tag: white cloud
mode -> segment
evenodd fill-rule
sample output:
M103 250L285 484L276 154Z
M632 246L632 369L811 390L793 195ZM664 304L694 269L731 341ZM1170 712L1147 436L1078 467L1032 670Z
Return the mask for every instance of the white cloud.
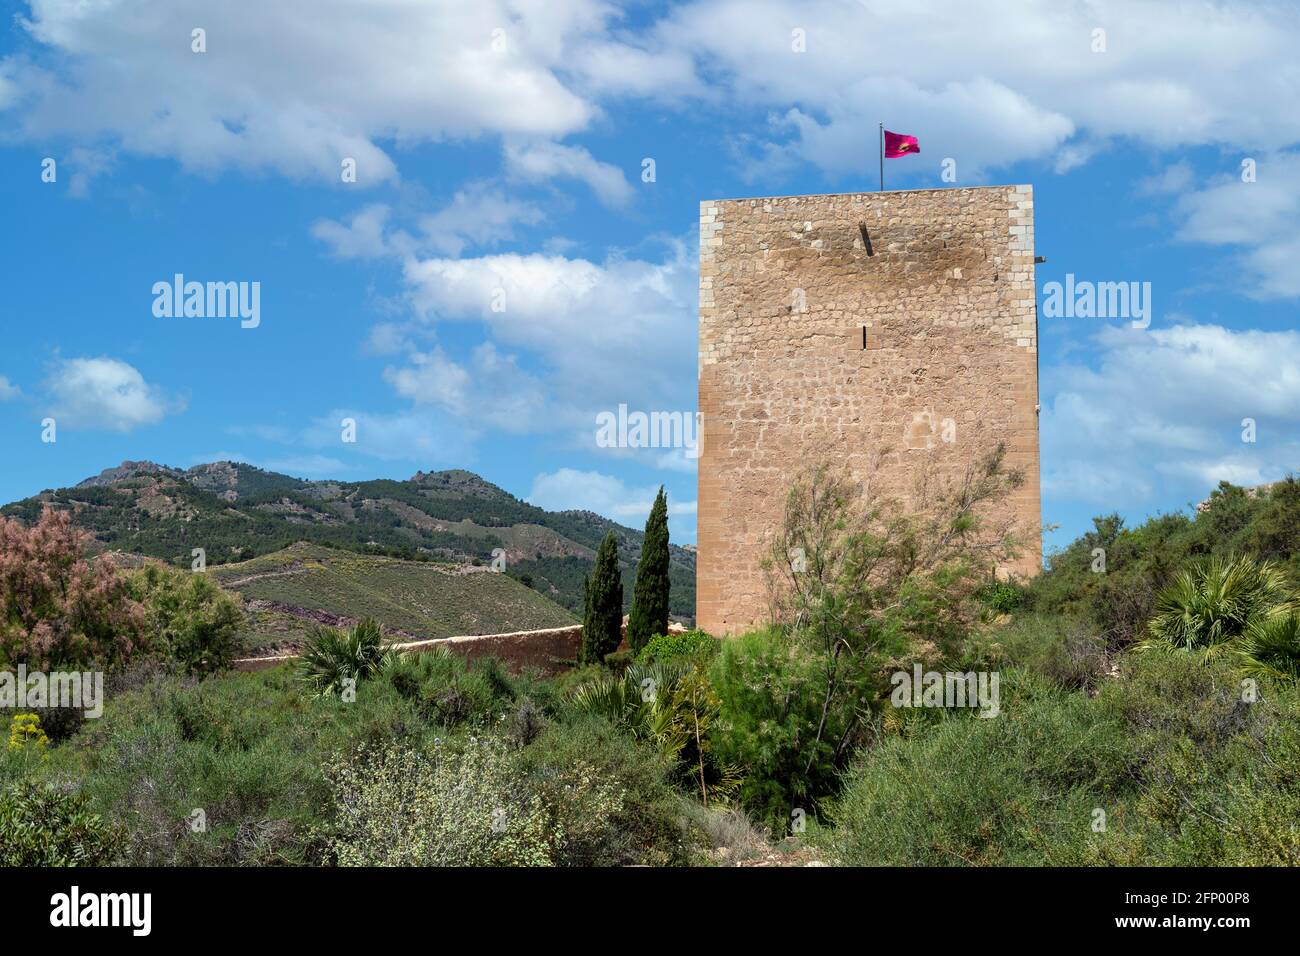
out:
M562 468L556 471L537 475L525 501L551 511L578 510L591 511L630 527L641 529L648 516L659 486L629 487L619 478L594 471L583 471L570 468ZM670 530L675 538L694 540L694 520L697 508L696 501L675 502L670 494L669 501Z
M587 184L604 205L614 207L624 206L631 199L632 191L621 170L614 166L597 160L584 148L548 142L537 142L527 145L507 144L505 151L506 167L511 176L530 182L542 182L556 178L568 178L577 179Z
M539 377L552 401L547 413L555 426L588 430L594 445L594 416L598 410L616 409L621 402L642 410L690 411L695 399L698 282L696 268L683 243L673 243L663 263L612 257L601 263L555 255L492 255L468 259L407 259L403 272L413 306L426 322L481 321L500 349L527 351L542 367Z
M398 419L410 424L426 422L438 410L443 431L457 430L465 447L487 429L521 433L555 432L578 449L596 451L596 415L624 404L635 410L694 413L697 271L683 241L671 241L662 263L612 255L602 263L555 254L498 254L464 258L428 257L409 251L415 243L383 230L384 218L363 210L346 225L315 226L314 231L342 254L386 254L401 262L405 295L414 319L405 323L383 322L370 331L369 350L396 358L384 370L385 381L413 407ZM481 324L487 338L462 357L435 343L437 327L450 322ZM638 459L666 470L691 473L696 465L682 451L646 450L601 452ZM393 457L395 450L386 445L382 457Z
M311 234L317 239L327 244L335 256L342 259L369 259L385 257L393 253L386 231L391 212L390 207L385 204L371 204L360 209L350 217L346 224L326 219L319 220L312 225Z
M345 223L322 218L311 226L311 235L329 246L333 256L344 259L369 259L418 254L459 255L469 246L490 246L515 238L517 226L534 225L544 219L541 209L533 203L509 197L502 190L481 182L471 184L455 193L451 202L439 211L419 217L415 233L391 226L393 208L380 202L359 208Z
M570 51L602 36L614 8L588 0L551 0L544 4L446 0L280 0L276 3L207 3L202 0L31 0L31 18L20 22L62 72L57 75L16 56L1 63L0 105L29 96L18 125L27 138L46 140L59 136L110 141L137 155L174 157L190 170L273 169L294 176L312 175L339 182L342 158L356 158L360 186L392 178L396 168L379 141L403 143L500 133L560 137L586 127L598 108L559 79ZM207 53L191 52L191 30L198 24L206 30Z
M310 455L275 457L263 460L258 466L268 470L288 475L292 477L319 478L335 477L350 470L348 465L333 456L316 454Z
M1240 174L1215 177L1206 188L1182 195L1175 209L1182 222L1176 236L1183 241L1238 247L1241 251L1235 259L1249 294L1264 299L1300 297L1300 238L1295 225L1300 216L1300 153L1290 152L1256 156L1256 182L1243 182Z
M6 401L18 397L21 393L19 387L13 384L5 376L0 376L0 401Z
M370 332L370 351L405 358L386 367L384 377L397 393L418 407L431 406L450 413L469 430L491 428L514 432L560 431L582 447L594 450L596 414L623 405L645 411L693 412L695 397L695 352L681 346L697 338L697 269L684 241L669 241L663 262L629 259L616 254L599 263L555 253L500 254L461 258L422 255L429 243L386 228L388 210L366 207L345 223L318 222L312 232L345 257L387 255L401 262L406 300L415 318L409 323L382 322ZM480 323L489 337L464 358L419 341L434 339L437 326L450 322ZM691 471L695 462L655 452L660 468Z
M0 111L7 110L17 103L19 96L19 88L12 78L15 64L7 60L0 60Z
M999 83L983 77L948 83L938 90L923 90L897 78L884 77L859 81L823 106L827 117L824 122L799 109L790 109L785 121L798 135L794 150L805 159L829 171L841 174L875 167L878 154L870 131L880 103L890 103L890 112L908 120L899 125L906 129L924 131L922 149L930 159L926 165L937 173L942 158L956 159L958 182L980 174L987 168L1023 158L1048 156L1074 134L1074 124L1065 116L1039 107L1023 95ZM898 172L892 164L885 173Z
M77 147L69 150L62 163L63 170L70 171L68 190L68 195L74 198L85 198L89 196L91 183L97 178L112 171L116 163L115 151Z
M439 212L424 217L419 221L425 247L447 255L459 255L468 246L488 246L513 239L518 226L538 224L545 216L535 204L508 197L501 190L484 183L474 183L456 192L451 203Z
M779 116L781 132L755 150L761 164L805 160L827 170L869 173L876 163L875 122L920 135L923 153L898 168L936 172L940 158L956 158L960 183L978 181L990 168L1038 158L1067 171L1120 136L1160 149L1199 145L1276 151L1300 142L1300 76L1290 67L1300 40L1300 10L1281 0L1229 5L1188 4L1172 0L970 0L966 2L863 0L700 0L636 19L600 0L531 2L438 0L282 0L274 4L211 4L196 0L33 0L25 28L39 45L35 54L0 59L0 109L13 109L20 136L45 143L64 135L85 147L103 144L139 155L174 157L191 170L266 169L338 182L342 157L357 158L360 186L395 177L392 148L414 143L500 135L512 174L534 181L562 176L584 180L610 206L625 202L632 191L620 169L559 141L587 129L608 110L635 100L727 118L747 110ZM195 23L206 24L208 53L192 54L188 38ZM1106 30L1106 52L1093 52L1093 30ZM805 52L791 48L794 28L806 33Z
M1160 0L1036 0L1011 5L1000 0L894 3L889 0L704 0L675 9L652 31L655 44L691 54L715 101L775 110L786 116L795 135L788 148L823 169L874 172L876 122L920 136L922 156L897 162L898 169L937 169L940 158L955 157L961 183L978 177L983 169L1031 159L1052 159L1062 171L1085 160L1106 139L1125 136L1159 148L1204 144L1277 148L1300 140L1300 113L1291 106L1300 94L1300 76L1288 67L1300 42L1300 13L1293 4L1277 2L1216 6ZM1106 52L1092 53L1094 28L1106 30ZM805 52L794 52L791 33L795 28L805 31Z
M1146 331L1120 327L1107 328L1093 340L1101 353L1095 370L1077 366L1058 366L1044 369L1044 403L1041 416L1043 487L1047 496L1113 505L1147 502L1162 484L1199 501L1220 479L1255 484L1280 477L1300 463L1300 332L1235 331L1213 325L1186 325ZM1243 442L1244 419L1255 421L1256 442Z
M520 369L514 357L502 354L492 343L484 343L473 350L470 362L465 366L456 363L441 350L410 353L406 367L390 367L385 370L385 378L399 394L416 404L437 406L477 425L485 425L516 433L529 432L547 425L548 401L546 390L538 379Z
M1138 186L1139 193L1146 195L1176 195L1184 193L1195 182L1195 173L1190 163L1184 159L1163 169L1160 173L1143 179Z
M47 381L51 414L61 426L97 428L126 432L141 426L158 423L170 411L180 409L180 403L169 399L161 389L146 382L140 372L125 362L107 357L60 360Z

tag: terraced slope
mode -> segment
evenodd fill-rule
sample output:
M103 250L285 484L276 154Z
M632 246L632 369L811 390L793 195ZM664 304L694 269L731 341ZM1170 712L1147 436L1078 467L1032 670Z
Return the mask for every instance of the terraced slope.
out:
M413 639L507 632L561 626L578 622L568 611L505 574L427 562L415 562L300 543L273 554L210 569L209 573L224 587L243 594L250 624L242 639L249 652L297 646L311 620L331 625L373 616L397 636Z

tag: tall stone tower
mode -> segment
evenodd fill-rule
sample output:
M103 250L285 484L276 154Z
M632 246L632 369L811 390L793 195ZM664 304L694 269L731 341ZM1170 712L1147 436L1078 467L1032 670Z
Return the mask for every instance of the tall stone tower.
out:
M1029 546L1013 570L1030 575L1040 567L1041 537L1037 411L1037 343L1032 188L1013 186L706 201L701 204L699 400L704 432L698 475L697 619L700 627L717 634L735 633L765 619L770 605L761 562L770 551L790 486L812 464L846 467L854 481L870 478L873 488L906 499L922 472L956 475L1001 440L1007 444L1009 466L1022 471L1026 482L1001 505Z

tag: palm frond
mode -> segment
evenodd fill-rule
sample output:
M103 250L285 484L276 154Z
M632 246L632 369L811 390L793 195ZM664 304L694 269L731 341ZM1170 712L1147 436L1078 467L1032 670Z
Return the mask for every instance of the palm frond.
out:
M1148 628L1149 637L1137 646L1142 651L1186 651L1211 661L1227 652L1227 647L1257 622L1291 611L1294 606L1288 591L1285 575L1270 562L1257 563L1247 557L1229 559L1213 558L1181 574L1158 598Z
M383 628L372 619L365 619L347 631L316 624L309 626L306 642L299 659L299 679L314 689L317 694L323 696L339 694L349 680L356 683L371 676L391 661L393 652L383 650Z
M1264 677L1288 681L1300 681L1300 612L1274 615L1253 624L1243 636L1235 652L1240 669L1248 676L1258 678Z

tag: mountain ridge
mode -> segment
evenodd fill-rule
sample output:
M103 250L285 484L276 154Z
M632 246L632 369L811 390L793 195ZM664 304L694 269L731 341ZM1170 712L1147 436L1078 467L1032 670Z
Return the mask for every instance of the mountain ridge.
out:
M581 582L591 568L597 544L611 530L618 540L625 579L625 605L631 602L632 581L643 533L586 510L550 512L523 501L474 472L463 469L416 471L412 478L351 481L302 479L229 460L202 463L183 469L147 460L127 460L66 488L47 490L0 508L0 513L31 522L45 504L75 510L78 523L93 534L98 548L146 555L188 568L194 548L203 548L210 566L248 560L302 542L397 558L482 566L503 555L507 573L573 612L581 612ZM693 623L695 554L670 544L673 618Z

